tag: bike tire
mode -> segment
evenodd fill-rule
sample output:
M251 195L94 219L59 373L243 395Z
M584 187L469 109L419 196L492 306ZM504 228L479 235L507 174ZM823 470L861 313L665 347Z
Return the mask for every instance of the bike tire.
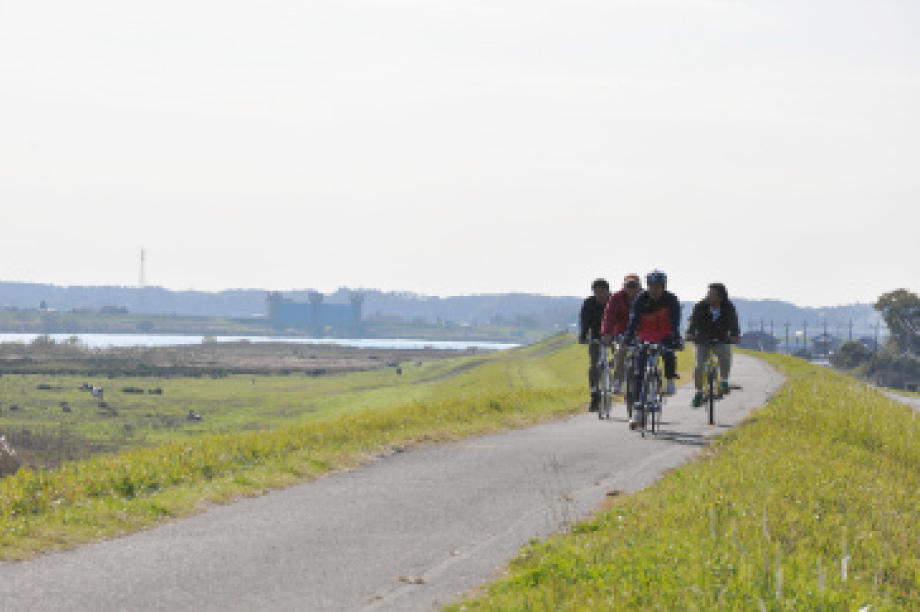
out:
M654 423L655 418L654 409L656 401L660 391L657 387L657 372L650 368L646 373L644 388L644 396L642 420L642 436L645 437L647 433L654 433Z
M708 371L708 423L712 426L714 423L714 411L716 396L716 375L711 367Z
M636 394L635 393L634 373L631 367L626 369L626 377L624 393L624 397L627 413L627 417L631 419L633 414L633 405L635 401Z
M609 419L611 402L611 393L612 395L609 365L605 363L603 377L603 385L601 406L598 412L598 417L600 420Z

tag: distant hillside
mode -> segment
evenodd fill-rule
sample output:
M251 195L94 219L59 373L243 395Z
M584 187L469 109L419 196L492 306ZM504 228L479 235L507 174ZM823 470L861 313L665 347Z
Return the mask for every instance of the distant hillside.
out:
M0 309L37 309L43 301L48 309L63 311L82 309L98 310L107 306L122 307L133 313L237 317L263 316L266 312L265 299L268 291L256 289L237 289L218 292L174 291L152 286L142 291L135 287L96 286L65 287L36 283L0 282ZM343 288L325 298L329 303L346 303L353 292L365 295L364 319L416 321L468 324L502 323L547 328L565 327L575 324L583 297L557 297L529 294L472 295L440 298L404 292L384 292L377 290ZM810 332L821 332L826 320L829 332L845 335L852 320L855 335L869 335L878 317L870 304L859 304L822 308L804 308L776 300L735 299L744 332L763 325L768 332L772 324L777 336L785 334L784 324L789 323L792 330L800 329L807 320ZM307 302L310 289L284 292L285 297ZM684 303L685 318L692 304Z

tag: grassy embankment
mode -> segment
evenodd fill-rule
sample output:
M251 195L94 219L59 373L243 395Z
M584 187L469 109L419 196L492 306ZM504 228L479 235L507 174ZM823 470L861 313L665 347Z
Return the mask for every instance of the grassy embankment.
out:
M172 441L66 463L54 470L23 470L0 481L0 558L22 558L38 552L135 530L166 519L195 512L210 502L221 502L315 477L329 471L352 466L392 448L444 441L530 424L583 409L586 348L564 342L567 338L558 336L539 344L483 357L468 357L424 365L396 380L392 371L367 372L307 381L318 386L313 401L316 412L303 413L305 383L285 376L184 382L188 398L196 391L213 399L206 426L226 433L172 434ZM262 431L244 432L254 417L245 409L258 401L280 413L294 409L284 420L265 421L271 410L262 410L257 418ZM230 405L222 418L221 403ZM213 398L216 389L224 400Z
M685 610L856 610L871 604L871 610L920 609L920 419L911 411L852 378L791 358L770 355L768 360L787 374L789 381L765 409L720 440L703 459L676 470L654 486L620 501L568 534L528 547L512 565L506 578L491 586L486 594L451 609L577 610L636 609Z

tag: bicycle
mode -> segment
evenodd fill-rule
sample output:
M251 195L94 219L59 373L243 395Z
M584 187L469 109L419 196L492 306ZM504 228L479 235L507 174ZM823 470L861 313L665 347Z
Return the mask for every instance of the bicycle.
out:
M609 346L600 339L592 339L590 343L599 345L599 353L598 364L601 368L600 385L599 393L601 398L601 404L598 409L598 418L602 420L610 418L611 409L613 400L612 379L612 374L610 366Z
M724 397L720 387L721 378L719 362L715 350L712 348L727 343L723 340L717 339L708 339L704 341L696 341L695 344L709 347L708 356L705 368L705 374L706 378L704 392L704 400L707 406L708 425L714 425L715 404L716 400L720 400Z
M648 432L656 436L660 428L660 422L663 404L661 355L667 349L659 343L643 342L639 344L638 352L644 352L644 374L640 398L641 406L641 414L640 431L643 438Z

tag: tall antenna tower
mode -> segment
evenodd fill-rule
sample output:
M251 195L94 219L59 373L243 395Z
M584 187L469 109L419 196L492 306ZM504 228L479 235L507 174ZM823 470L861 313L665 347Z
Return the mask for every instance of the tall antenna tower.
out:
M145 268L146 264L146 260L145 249L142 248L140 255L140 267L138 293L138 313L140 314L144 312L145 308L144 298L145 296L146 272Z

